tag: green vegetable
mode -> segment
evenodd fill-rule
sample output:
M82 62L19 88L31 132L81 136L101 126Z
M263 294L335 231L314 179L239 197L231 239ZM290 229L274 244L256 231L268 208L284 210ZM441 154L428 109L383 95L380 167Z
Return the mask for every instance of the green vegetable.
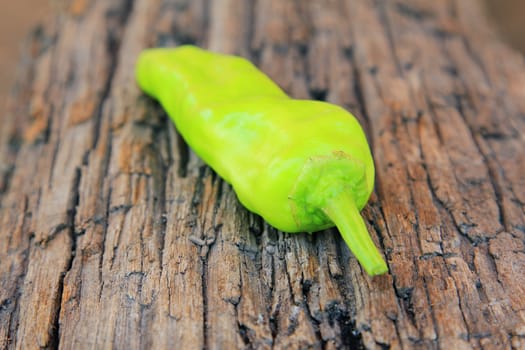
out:
M183 46L175 49L151 49L143 51L138 60L136 72L139 85L148 94L159 100L174 122L179 132L196 153L233 187L239 199L245 207L261 216L274 227L287 232L311 232L337 226L347 244L369 275L387 273L387 266L370 237L359 211L364 207L373 189L374 165L365 136L357 120L342 108L325 102L291 99L273 82L248 61L239 57L217 54L191 46Z

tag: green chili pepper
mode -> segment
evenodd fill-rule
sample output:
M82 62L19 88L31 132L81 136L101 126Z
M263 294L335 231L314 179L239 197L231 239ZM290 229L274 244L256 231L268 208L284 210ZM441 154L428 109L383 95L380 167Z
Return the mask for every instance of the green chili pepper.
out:
M217 54L191 46L182 46L175 49L151 49L143 51L138 60L136 71L138 83L145 92L159 101L172 119L181 135L197 154L233 187L241 203L250 210L262 216L268 223L285 232L311 232L337 226L347 244L369 275L387 273L387 266L370 237L359 211L364 207L373 189L374 165L366 138L357 120L342 108L325 102L291 99L279 87L247 60L239 57Z

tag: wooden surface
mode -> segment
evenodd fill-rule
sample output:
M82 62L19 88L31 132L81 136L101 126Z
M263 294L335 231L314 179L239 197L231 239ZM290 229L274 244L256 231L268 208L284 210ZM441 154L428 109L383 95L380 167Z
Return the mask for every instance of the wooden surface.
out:
M477 0L424 1L410 0L387 1L199 0L76 0L30 39L7 114L0 116L0 348L120 348L231 349L235 348L508 349L525 349L525 63L523 57L507 48L492 32ZM145 47L175 45L190 43L250 58L294 97L325 99L348 108L363 122L371 142L377 166L376 192L364 212L371 234L384 252L392 273L371 279L365 275L334 229L313 235L279 233L241 207L231 190L187 148L158 105L142 95L134 83L133 68L136 55Z
M5 101L11 88L16 75L15 68L21 53L23 43L31 29L51 12L51 2L55 3L63 0L20 0L14 1L4 0L0 0L1 7L0 16L0 113L2 116L5 112ZM31 7L31 11L27 10Z

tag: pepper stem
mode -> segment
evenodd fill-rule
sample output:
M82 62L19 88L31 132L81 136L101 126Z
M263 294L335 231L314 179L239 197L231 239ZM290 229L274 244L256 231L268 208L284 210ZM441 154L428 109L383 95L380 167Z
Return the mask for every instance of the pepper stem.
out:
M360 214L350 193L346 192L343 192L328 201L322 210L335 224L339 230L346 244L365 270L370 276L379 275L388 272L388 268L382 256L377 249L368 232L362 216Z

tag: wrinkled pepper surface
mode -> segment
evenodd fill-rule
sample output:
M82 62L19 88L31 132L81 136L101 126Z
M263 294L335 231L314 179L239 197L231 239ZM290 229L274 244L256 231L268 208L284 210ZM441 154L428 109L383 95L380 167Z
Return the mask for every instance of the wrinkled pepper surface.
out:
M260 215L273 226L285 232L313 232L337 226L346 243L369 275L387 273L387 266L370 237L359 211L364 207L373 189L374 181L374 164L364 132L356 119L341 107L321 101L291 99L274 82L247 60L239 57L214 53L192 46L182 46L174 49L147 49L140 54L136 68L137 81L142 90L160 102L189 146L226 181L232 185L241 203L251 211Z

